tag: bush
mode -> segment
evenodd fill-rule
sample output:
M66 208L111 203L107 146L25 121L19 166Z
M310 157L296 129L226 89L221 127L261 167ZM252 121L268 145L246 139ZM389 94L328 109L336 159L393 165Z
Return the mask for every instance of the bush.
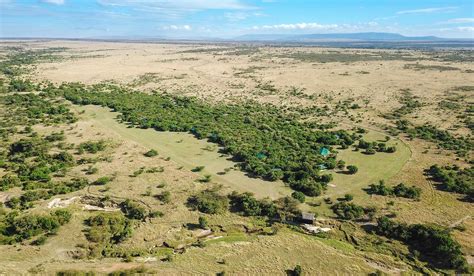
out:
M347 201L352 201L353 199L353 195L349 194L345 194L344 196L344 200Z
M43 215L27 214L22 216L18 216L18 213L14 212L8 214L3 226L4 227L0 227L0 242L19 242L41 234L56 233L60 226L70 221L71 213L66 210L57 210L48 215ZM3 236L10 237L10 239L3 239Z
M80 155L81 154L85 152L94 154L100 151L102 151L106 149L107 147L107 143L105 140L101 140L99 141L90 141L81 143L78 147L78 151Z
M356 174L358 171L358 167L354 165L348 165L347 168L349 174Z
M120 205L121 208L126 217L130 219L144 220L149 214L145 207L138 203L139 202L134 202L128 199L123 202Z
M383 180L379 180L379 184L371 184L368 189L366 189L367 193L372 194L383 195L381 196L393 195L397 197L401 197L415 199L419 199L419 198L421 194L421 189L417 187L414 186L410 187L406 186L403 182L397 185L392 188L385 186L385 184Z
M398 197L402 197L414 199L419 199L419 198L421 194L421 189L417 187L413 186L412 187L408 187L403 183L401 183L394 187L393 188L393 194Z
M341 202L335 204L331 207L333 211L339 218L347 220L357 219L361 218L364 214L364 208L353 203L349 203L345 201L341 201Z
M105 176L98 178L97 180L92 183L95 185L105 185L113 180L113 177Z
M171 193L168 191L165 191L163 192L160 194L155 197L164 203L168 204L171 200Z
M144 154L144 156L149 157L154 157L158 155L158 152L156 150L152 149L148 151Z
M386 217L380 217L377 222L376 232L389 238L401 240L411 246L413 250L419 251L423 256L428 258L432 264L439 268L447 269L456 269L462 272L468 272L467 263L461 250L461 246L454 240L447 229L432 225L417 224L409 225L392 221Z
M205 190L196 195L189 197L187 203L190 208L197 210L204 213L211 214L218 214L222 213L226 211L228 207L228 201L227 197L219 195L216 191L212 190Z
M198 220L198 221L200 228L205 229L209 228L208 227L208 221L206 217L200 216Z
M299 202L304 203L305 201L305 197L304 193L297 191L296 191L292 193L291 196L299 201Z
M432 177L434 181L438 182L441 189L451 192L454 192L467 195L467 199L474 202L474 168L473 166L463 169L456 166L450 166L440 167L436 165L432 165L426 172Z
M297 181L290 181L290 187L294 190L299 191L303 193L308 196L320 196L323 190L323 184L318 182L314 180L306 179L303 180Z
M103 250L99 250L106 247L110 244L116 244L121 242L131 235L132 231L131 224L129 220L121 213L115 213L100 213L89 218L86 222L89 227L87 230L86 235L87 238L90 242L97 243L99 249L95 253L105 256L107 255L107 251Z
M292 276L299 276L303 275L302 267L300 265L296 265L294 269L290 272L292 273L288 273Z
M205 166L198 166L194 168L190 171L195 172L199 172L204 170Z

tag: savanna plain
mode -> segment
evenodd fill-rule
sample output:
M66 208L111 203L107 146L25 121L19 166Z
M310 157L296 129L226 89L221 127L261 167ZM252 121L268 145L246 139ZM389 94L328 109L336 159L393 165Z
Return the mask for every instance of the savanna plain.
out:
M229 43L159 43L104 41L41 40L2 40L0 49L0 274L114 275L149 274L172 275L336 275L432 274L471 273L474 260L474 171L473 167L474 93L474 55L472 50L454 49L364 49Z

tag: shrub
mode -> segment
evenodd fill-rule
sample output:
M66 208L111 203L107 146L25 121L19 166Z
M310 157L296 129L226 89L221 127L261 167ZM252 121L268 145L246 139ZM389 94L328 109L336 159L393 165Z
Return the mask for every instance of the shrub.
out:
M354 165L348 165L347 168L349 174L356 174L358 171L358 167Z
M102 250L110 244L116 244L121 242L131 235L132 231L131 224L129 220L121 213L115 213L100 213L89 218L86 222L89 227L86 232L86 236L89 241L98 244L98 250L92 253L93 255L97 254L103 256L107 256L107 251Z
M212 177L213 176L209 174L205 174L203 178L199 179L199 182L206 183L211 182Z
M421 189L417 187L413 186L412 187L408 187L403 183L401 183L394 187L393 188L393 194L398 197L402 197L414 199L419 199L419 198L421 194Z
M156 150L152 149L148 151L144 154L144 156L149 157L154 157L158 155L158 152Z
M79 144L78 148L78 152L81 154L85 152L94 154L100 151L102 151L106 149L107 147L107 143L105 140L102 140L98 141L90 141Z
M303 271L301 266L300 265L296 265L294 269L289 273L292 276L299 276L303 275Z
M443 268L456 269L462 272L466 272L468 270L465 258L461 250L461 246L453 239L448 230L434 225L415 224L409 225L392 221L386 217L380 217L377 222L376 232L387 237L403 241L412 247L412 250L418 250L423 256L428 257L432 264L439 268Z
M385 186L385 184L383 180L379 180L379 184L371 184L368 189L366 189L367 193L371 194L375 194L384 196L393 195L397 197L401 197L415 199L419 199L419 198L421 194L421 189L417 187L414 186L410 187L406 186L403 182L397 185L392 188Z
M432 165L426 172L432 177L434 181L438 182L441 189L451 192L465 194L470 201L474 201L474 168L473 166L463 169L456 166L450 166L440 167L436 165Z
M0 229L0 242L17 242L28 239L41 234L55 233L59 228L62 225L69 222L71 215L69 211L65 210L57 210L48 215L43 215L27 214L22 216L18 216L18 213L14 212L8 214L3 226ZM2 236L10 237L10 239L3 239Z
M163 217L164 215L164 213L160 211L154 211L149 213L149 217L152 218Z
M194 172L198 172L202 171L205 167L206 166L198 166L194 168L190 171Z
M295 181L291 181L290 183L290 187L294 190L302 192L306 195L309 196L320 196L323 190L323 185L315 180L305 179L306 180Z
M292 193L291 196L299 201L299 202L304 203L305 201L305 197L304 193L297 191L296 191Z
M227 197L219 195L216 191L212 190L205 190L196 195L189 197L187 203L190 208L197 210L204 213L213 214L217 214L222 213L226 211L228 207L228 201Z
M163 191L161 194L154 196L158 199L164 203L168 204L171 200L171 193L168 191Z
M335 204L331 207L333 211L339 218L347 220L357 219L361 218L364 214L364 208L353 203L349 203L345 201L341 201L341 202Z
M208 227L208 221L206 217L200 216L198 220L198 221L200 228L205 229L209 228Z
M145 207L138 203L139 202L134 202L128 199L126 200L120 204L122 211L125 215L127 218L132 219L142 220L146 218L149 214Z
M349 194L345 194L344 196L344 200L347 201L352 201L353 199L353 195Z
M108 176L104 176L97 179L97 180L92 183L95 185L105 185L113 180L113 177Z

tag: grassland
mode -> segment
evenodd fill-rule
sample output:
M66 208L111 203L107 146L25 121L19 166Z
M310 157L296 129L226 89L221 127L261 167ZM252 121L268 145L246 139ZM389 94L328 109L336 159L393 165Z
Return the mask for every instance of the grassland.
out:
M0 274L51 273L67 270L88 270L102 273L137 268L160 274L213 274L223 272L234 274L282 275L299 264L307 274L367 274L378 270L391 274L453 272L434 267L405 244L373 234L370 230L377 223L371 218L349 221L337 218L330 207L350 193L356 205L376 208L375 217L390 215L396 222L436 224L450 229L469 263L473 262L472 231L473 203L465 201L461 195L440 190L423 172L433 164L467 166L472 160L472 151L460 158L454 151L440 147L435 140L415 138L397 127L397 119L407 120L413 128L428 123L456 137L470 139L467 118L472 97L467 80L473 62L460 60L455 52L440 53L435 58L431 52L405 50L401 51L275 47L245 47L174 45L68 42L17 42L24 49L44 49L45 57L32 59L15 78L54 82L79 81L88 84L109 82L145 93L165 91L173 95L192 96L216 105L252 101L278 107L286 114L294 115L320 130L343 130L354 134L364 128L363 140L380 142L388 140L387 146L395 146L395 153L378 152L368 155L350 145L346 150L335 147L337 159L360 168L356 174L348 174L346 169L322 170L320 174L333 174L333 179L320 197L306 197L306 202L297 204L297 209L318 213L316 225L332 229L326 234L310 235L293 222L270 221L264 217L245 216L232 210L219 214L204 214L187 207L188 198L204 190L215 189L221 196L236 191L253 193L257 199L279 199L294 192L281 181L272 182L250 177L238 168L229 155L221 154L217 145L182 132L166 132L131 127L116 120L118 113L96 106L76 106L62 100L59 93L48 100L55 104L66 104L78 119L75 123L52 125L37 123L28 132L19 121L6 120L20 130L2 141L5 146L21 138L48 135L63 130L65 139L61 144L78 162L63 176L52 176L53 181L81 177L93 184L103 176L108 179L104 185L89 185L83 189L35 201L32 208L20 211L26 214L42 214L50 211L48 204L54 199L76 199L66 207L73 215L70 222L64 225L41 246L32 245L33 239L0 247ZM106 207L121 215L120 206L128 198L154 215L141 220L132 219L132 235L110 248L125 255L95 257L87 254L92 243L86 234L89 228L86 221L98 212L87 210L87 206ZM421 197L417 200L390 196L370 195L362 189L381 180L391 187L401 182L421 189ZM97 153L77 153L79 143L107 140L107 148ZM407 113L401 112L396 119L386 116L404 108L407 88L418 104ZM4 203L25 193L20 186L0 192L0 202ZM9 76L2 76L2 95L37 93L9 91ZM202 239L198 217L205 217L212 233ZM13 111L1 106L0 115L4 118ZM153 148L159 155L144 156ZM2 168L0 177L7 172Z

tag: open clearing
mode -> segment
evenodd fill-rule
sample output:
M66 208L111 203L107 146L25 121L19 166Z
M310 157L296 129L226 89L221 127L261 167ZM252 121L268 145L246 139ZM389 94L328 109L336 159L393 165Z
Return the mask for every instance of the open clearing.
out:
M117 113L111 112L106 108L89 105L90 106L74 107L79 111L85 110L83 117L95 124L100 124L101 128L107 128L113 131L122 139L130 140L140 144L145 148L156 149L162 157L169 157L179 164L190 170L198 166L206 166L201 175L211 174L213 181L222 184L230 191L236 190L240 192L252 192L259 198L269 197L275 199L290 194L291 190L280 181L272 182L249 177L243 172L236 168L222 175L226 168L234 168L236 163L229 160L229 156L219 155L217 146L204 140L196 139L192 134L176 132L161 132L150 129L130 128L126 124L120 123L116 120ZM322 196L337 197L349 193L359 196L368 197L361 189L382 179L388 181L399 172L410 156L410 149L398 139L390 141L388 145L396 145L397 150L394 154L380 153L372 155L367 155L351 149L341 150L338 156L349 164L359 166L360 172L355 175L349 175L342 173L332 173L334 177L333 185L329 186L327 192ZM384 139L385 135L372 131L363 137L369 141L376 141Z
M290 193L290 189L286 188L282 182L271 182L249 177L237 169L230 171L224 175L222 174L226 168L233 168L237 164L229 160L227 156L222 156L218 152L217 146L206 141L197 139L190 134L186 133L172 132L160 132L150 129L129 128L127 125L117 122L116 117L117 113L111 112L105 108L94 106L87 106L85 107L77 107L78 110L85 110L85 117L102 127L107 128L115 132L121 139L130 140L140 144L145 148L156 149L162 157L169 157L179 164L190 170L198 166L205 166L204 170L200 172L202 175L211 174L214 181L224 185L228 190L248 191L253 193L259 198L268 197L275 199L281 197Z

